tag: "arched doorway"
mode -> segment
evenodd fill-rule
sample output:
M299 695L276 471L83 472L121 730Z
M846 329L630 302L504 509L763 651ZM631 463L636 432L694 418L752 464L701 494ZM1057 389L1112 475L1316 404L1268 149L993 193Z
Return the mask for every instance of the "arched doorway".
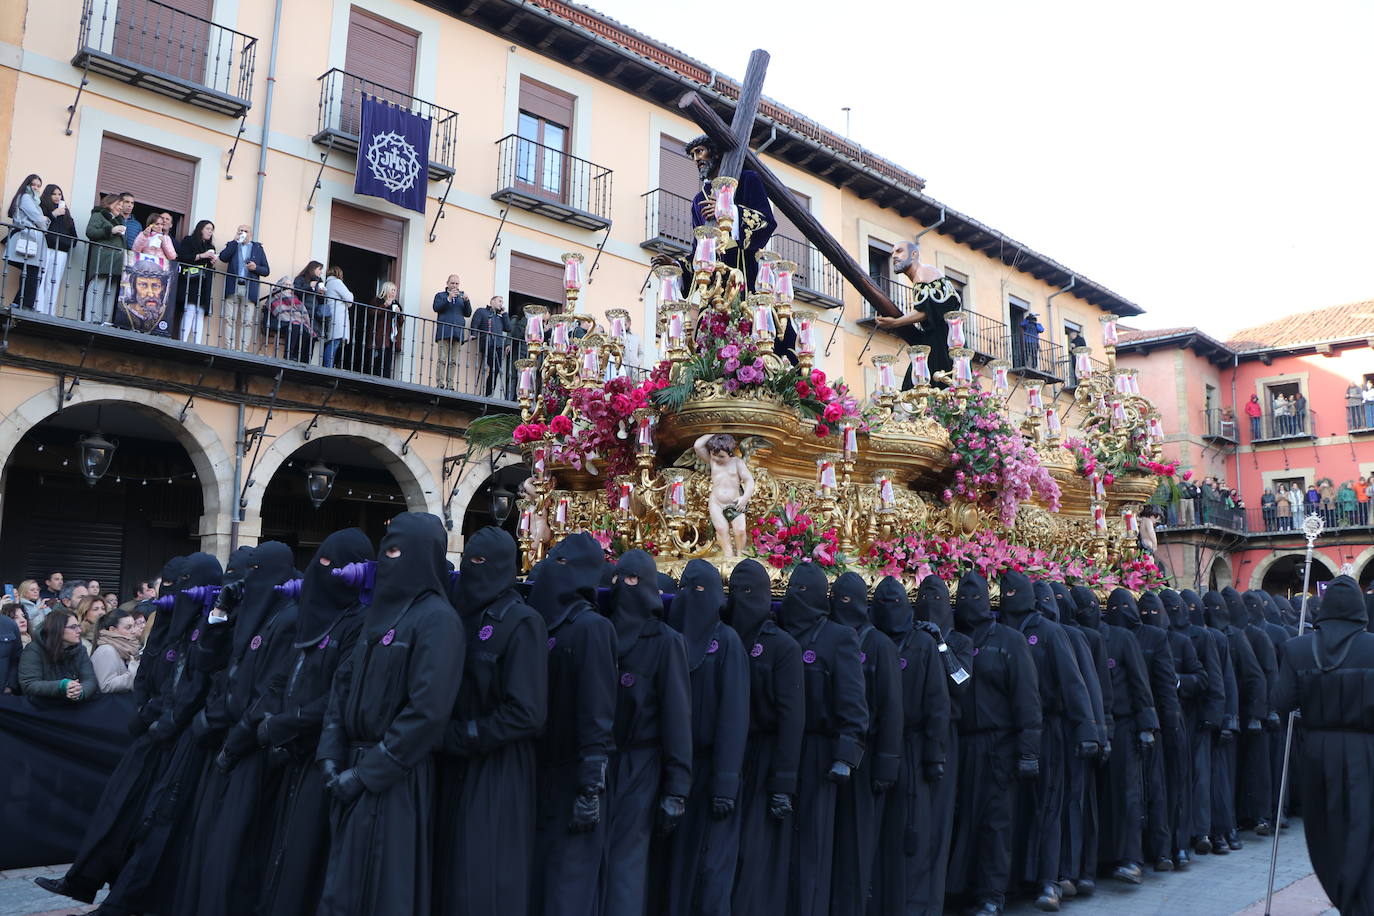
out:
M289 544L295 552L298 568L308 562L323 539L336 530L359 526L375 543L380 541L392 517L408 509L404 491L384 460L376 454L377 444L351 435L315 438L295 450L275 471L263 492L261 541L276 540ZM327 497L315 508L308 487L309 471L321 465L334 473Z
M1275 594L1290 596L1302 593L1305 557L1303 553L1294 553L1274 558L1264 570L1259 587L1263 590ZM1314 594L1318 583L1332 580L1336 576L1323 557L1314 554L1311 569L1309 587Z
M1207 580L1209 590L1219 590L1232 585L1233 581L1230 561L1227 557L1219 555L1215 557L1208 571Z
M104 591L113 591L123 599L131 598L135 580L156 574L169 557L201 550L206 487L216 495L215 481L202 479L208 468L203 452L193 456L182 442L190 437L168 414L127 400L86 401L53 413L27 428L6 458L4 478L4 525L0 535L0 577L11 583L61 570L68 581L98 578ZM92 485L81 475L79 439L97 430L117 446L105 474Z
M486 476L471 494L463 514L461 531L464 539L482 527L496 525L508 531L514 537L518 537L519 514L515 503L520 494L520 486L530 475L530 469L523 463L513 463L498 468ZM504 520L499 520L495 515L497 508L492 497L499 490L511 495L508 514Z

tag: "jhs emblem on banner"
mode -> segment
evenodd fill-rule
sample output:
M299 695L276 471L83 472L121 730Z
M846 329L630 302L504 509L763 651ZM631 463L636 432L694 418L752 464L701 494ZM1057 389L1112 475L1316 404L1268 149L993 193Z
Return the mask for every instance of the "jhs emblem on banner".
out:
M403 207L423 213L427 194L431 120L363 93L358 160L355 181L355 192L382 198Z

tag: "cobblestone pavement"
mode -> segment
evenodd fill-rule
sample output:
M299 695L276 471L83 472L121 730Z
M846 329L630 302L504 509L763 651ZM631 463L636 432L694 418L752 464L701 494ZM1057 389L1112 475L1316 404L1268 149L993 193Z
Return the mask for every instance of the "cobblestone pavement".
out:
M1197 856L1189 870L1159 875L1147 869L1145 880L1139 887L1103 880L1093 898L1065 900L1061 913L1084 916L1262 916L1271 839L1243 833L1244 849L1225 857ZM1337 916L1312 873L1299 820L1294 819L1291 828L1283 832L1275 885L1274 916ZM64 907L60 899L39 889L31 880L35 875L61 875L66 867L59 866L0 872L0 916L64 916L94 909L72 903ZM1039 913L1029 901L1017 901L1008 907L1008 916L1028 916Z

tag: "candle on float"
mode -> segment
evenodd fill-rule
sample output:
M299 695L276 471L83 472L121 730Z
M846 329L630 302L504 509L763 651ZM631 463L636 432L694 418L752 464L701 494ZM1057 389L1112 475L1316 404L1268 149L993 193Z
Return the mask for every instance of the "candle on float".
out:
M756 255L758 266L754 287L758 293L770 293L775 291L778 255L770 250L760 250Z
M1010 363L1005 360L995 360L988 365L992 370L992 379L994 391L1003 392L1009 391L1010 387L1009 376Z
M657 297L659 304L675 301L680 298L680 282L681 272L680 268L674 265L665 265L654 268L654 273L658 278Z
M757 297L753 312L752 331L754 339L759 342L771 342L776 336L776 324L773 309L767 302L759 301L762 297Z
M1139 528L1136 513L1128 509L1122 510L1122 517L1125 529L1128 534L1138 534Z
M797 341L798 355L814 355L816 351L814 329L814 317L808 313L800 313L795 316L797 325Z
M1149 432L1151 437L1157 441L1163 441L1164 437L1164 430L1160 418L1152 416L1149 420Z
M1092 474L1092 481L1095 498L1105 498L1104 478L1099 472L1095 471Z
M625 481L619 484L618 510L627 514L631 509L632 493L632 483Z
M547 448L543 446L538 446L533 451L534 476L541 481L546 475Z
M1107 522L1104 507L1097 505L1093 507L1094 519L1094 527L1097 532L1105 533L1107 530Z
M584 282L583 273L584 257L579 253L568 253L561 256L564 264L564 285L565 291L574 292L581 290Z
M535 371L531 360L521 360L521 363L528 362L532 365L524 365L520 367L518 393L520 397L532 397L535 390Z
M779 260L775 266L775 287L774 292L777 299L780 303L788 304L794 301L794 274L797 267L796 263L788 260Z
M636 412L636 441L640 451L652 451L654 444L654 417L650 411L642 409Z
M679 308L668 313L668 339L670 347L677 348L683 344L685 336L685 323L684 314Z
M836 479L833 460L827 457L825 458L817 458L818 478L821 488L833 490L836 485Z
M557 525L564 526L567 524L569 511L570 501L568 497L560 497L557 502L555 518Z
M857 430L855 426L852 422L845 422L842 427L842 437L844 456L846 458L853 458L857 453Z
M531 510L526 509L521 512L519 524L519 532L522 534L529 534L532 529L532 520L533 514Z
M713 227L705 226L698 226L695 231L695 247L693 259L693 268L699 271L709 271L713 269L718 259L717 250L718 232Z
M1030 384L1026 386L1027 394L1027 404L1029 409L1041 412L1044 408L1044 404L1042 394L1042 385L1038 384Z
M964 348L956 348L950 351L950 355L953 361L953 374L955 381L963 385L972 384L974 376L972 366L972 351Z
M1100 316L1102 335L1104 345L1114 347L1118 345L1119 341L1119 336L1116 318L1112 316Z
M877 477L877 485L879 500L881 508L888 510L895 508L896 504L895 494L890 475L885 472L881 472Z
M734 201L738 180L733 178L721 177L712 180L712 187L716 217L718 223L729 223L731 235L734 239L739 240L739 215L737 207Z
M1113 400L1111 404L1111 417L1113 425L1122 424L1127 422L1127 415L1122 401L1118 400Z
M1079 381L1088 379L1092 376L1093 372L1090 349L1086 347L1080 347L1074 349L1075 361L1075 373Z
M1056 409L1048 406L1045 410L1045 418L1047 430L1052 436L1059 436L1062 432L1062 425Z
M1138 370L1130 370L1128 377L1128 390L1131 395L1140 395L1138 375Z
M542 345L545 331L545 318L546 310L542 307L527 306L525 310L526 324L525 334L527 343Z
M566 320L559 320L565 317L559 315L553 324L551 339L554 349L559 352L567 352L570 348L570 339Z
M1130 385L1127 370L1118 370L1114 377L1114 388L1117 394L1130 394Z
M628 331L627 324L629 314L625 309L610 309L607 314L610 325L610 334L615 341L623 342Z
M947 347L952 348L961 348L966 346L966 337L964 323L964 317L962 312L952 312L945 315L947 326Z
M594 381L600 379L600 356L599 347L594 346L584 346L582 354L581 377L585 380Z
M893 369L894 357L885 355L880 355L873 358L872 362L878 372L878 384L880 392L884 394L890 394L897 390L897 380Z
M910 360L910 366L913 382L917 384L927 384L930 380L929 361L930 345L915 345L907 347L907 354Z
M675 476L669 485L668 498L670 512L676 515L685 514L687 501L684 479L680 476Z

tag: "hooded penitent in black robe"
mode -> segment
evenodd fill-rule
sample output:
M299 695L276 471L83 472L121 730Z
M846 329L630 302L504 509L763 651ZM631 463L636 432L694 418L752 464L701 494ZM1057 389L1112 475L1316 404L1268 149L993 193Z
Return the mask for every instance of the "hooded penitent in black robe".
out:
M1087 690L1070 640L1062 627L1040 611L1033 585L1025 574L1009 570L1000 577L1001 623L1022 635L1035 666L1042 721L1038 776L1020 790L1015 814L1013 887L1018 882L1031 882L1040 901L1058 901L1067 756L1073 755L1086 759L1100 753L1097 728Z
M170 632L163 658L173 666L161 693L159 720L149 726L149 735L166 747L166 763L152 787L135 834L135 845L97 913L113 916L146 911L171 911L178 879L185 870L196 795L203 773L207 752L192 723L202 712L213 671L223 666L227 653L205 653L200 638L205 629L203 602L184 594L183 588L243 581L254 549L242 547L231 556L228 567L221 572L218 562L204 555L192 555L178 580L178 597L172 613L173 620L190 626L190 633L174 641Z
M1037 775L1042 726L1041 707L1035 664L1024 637L1014 629L996 623L990 605L987 582L980 574L969 572L962 577L957 590L954 610L957 627L971 637L973 658L969 690L964 694L959 725L961 748L957 787L958 807L951 856L949 890L952 895L963 896L978 906L1002 908L1011 876L1012 831L1018 779L1029 780Z
M793 570L779 613L779 622L801 648L806 708L806 725L798 777L798 795L795 811L796 824L787 909L788 916L822 916L829 912L835 829L836 784L848 781L862 760L868 725L868 713L857 637L854 629L829 619L826 574L808 563Z
M685 802L692 785L692 738L691 691L683 638L660 619L664 610L653 557L641 550L627 551L618 562L610 618L615 630L617 658L620 672L615 719L615 749L609 764L607 841L601 868L602 913L606 916L640 916L645 912L649 843L656 819L660 834L671 833L685 813Z
M129 729L136 736L106 783L100 799L90 817L78 854L62 879L41 878L38 883L47 890L89 903L101 887L117 878L134 842L134 832L151 790L167 758L170 746L147 735L148 728L161 714L161 691L172 671L179 646L193 626L199 604L183 598L180 621L174 608L162 614L144 650L134 686L135 714ZM175 596L190 578L186 557L174 557L163 568L161 594ZM207 555L197 554L197 564L212 562L217 570L219 563Z
M937 913L944 903L933 904L934 861L943 838L933 825L935 795L943 787L950 716L950 704L939 647L945 641L937 626L925 622L917 629L906 591L899 580L886 576L875 589L869 608L874 625L895 642L901 683L903 719L901 759L897 782L884 796L880 812L881 823L868 912L876 916Z
M1281 667L1286 644L1291 635L1282 624L1278 608L1273 598L1266 592L1257 590L1244 596L1251 626L1260 630L1268 637L1273 647L1276 669ZM1271 708L1271 714L1267 720L1267 732L1271 781L1271 800L1268 810L1276 817L1280 783L1279 774L1283 765L1285 734L1281 728L1278 714ZM1273 681L1270 685L1272 694Z
M1061 868L1064 877L1074 883L1076 895L1085 896L1095 891L1101 819L1097 796L1098 774L1107 768L1110 757L1111 741L1114 731L1112 679L1104 637L1099 629L1100 614L1094 605L1081 612L1086 623L1080 623L1079 610L1067 585L1056 581L1050 584L1060 621L1087 654L1080 661L1080 668L1091 691L1095 681L1099 707L1095 708L1099 729L1100 752L1095 761L1086 761L1072 754L1068 760L1066 782L1066 810Z
M509 533L489 525L466 539L457 581L449 592L459 613L468 649L463 679L438 759L438 798L435 864L437 882L434 913L444 916L488 916L527 912L536 812L536 768L534 739L544 726L547 706L547 635L543 618L521 599L514 584L518 565L518 547Z
M750 711L750 674L748 657L738 634L720 620L726 597L718 571L704 559L690 560L680 578L668 621L684 638L690 675L693 752L692 783L683 820L667 840L667 895L656 911L671 914L729 914L739 851L741 818L738 806Z
M1300 636L1287 643L1283 665L1273 699L1278 711L1300 710L1305 737L1293 763L1293 772L1304 813L1304 828L1310 860L1326 894L1341 914L1374 914L1374 808L1374 634L1367 632L1368 614L1360 589L1353 577L1342 575L1329 582L1315 618L1316 632Z
M316 758L329 778L326 786L331 794L331 849L318 916L400 916L429 913L433 881L431 843L435 807L432 756L442 740L463 675L465 646L457 615L447 598L446 530L436 515L409 512L394 516L379 548L374 592L355 648L335 674Z
M931 624L940 631L942 642L936 647L945 676L943 680L950 702L950 720L945 740L946 756L943 774L935 787L930 825L931 864L919 866L929 872L929 891L922 908L915 909L915 913L939 916L943 911L948 876L953 867L950 861L956 803L957 777L960 766L959 721L962 711L962 698L969 688L973 668L971 639L956 629L948 588L937 575L929 575L924 578L918 587L914 610L917 621Z
M1165 589L1160 596L1167 613L1171 636L1178 634L1189 640L1203 672L1203 690L1181 700L1185 734L1189 747L1189 758L1183 762L1182 790L1179 794L1175 844L1178 849L1197 848L1200 837L1210 835L1211 752L1215 734L1225 719L1226 689L1219 652L1213 638L1203 626L1193 626L1187 602L1177 591ZM1201 621L1201 609L1199 605L1198 616Z
M275 799L282 771L268 765L268 754L257 742L257 729L266 713L277 705L296 654L294 645L297 604L293 597L277 591L275 587L295 577L293 552L286 544L270 540L255 548L243 600L229 621L218 623L212 614L207 625L212 632L232 629L233 645L230 667L227 671L223 721L229 723L222 748L207 766L198 802L193 851L178 894L177 912L220 915L253 913L257 903L256 895L241 888L261 888L274 829Z
M1158 773L1162 766L1165 800L1162 816L1165 831L1166 851L1163 855L1181 869L1190 863L1185 825L1189 821L1188 808L1192 751L1186 709L1207 690L1207 675L1187 634L1173 628L1161 596L1154 592L1143 592L1138 603L1144 626L1165 631L1176 675L1176 696L1179 708L1177 725L1164 723L1161 732L1162 748L1157 748L1156 758L1162 758L1151 770ZM1148 833L1157 833L1160 814L1152 796L1147 815Z
M1230 735L1224 727L1214 748L1212 806L1213 833L1211 839L1214 852L1223 853L1228 851L1226 839L1234 836L1236 825L1235 794L1239 737L1243 728L1253 726L1258 729L1260 719L1252 714L1258 712L1264 688L1263 675L1245 636L1230 625L1230 616L1227 604L1220 592L1212 590L1203 594L1204 620L1209 630L1219 633L1225 640L1224 677L1229 669L1231 675L1228 691L1234 684L1235 702L1233 706L1228 696L1228 714L1235 712L1234 725Z
M617 682L614 627L595 607L596 587L605 564L603 549L588 533L570 534L553 547L541 565L528 601L545 620L548 637L548 711L544 733L537 739L538 801L532 913L536 916L591 916L598 908L598 878L605 845L607 764L613 745Z
M1075 586L1071 592L1080 626L1087 628L1095 625L1106 646L1108 679L1111 683L1113 734L1108 766L1098 770L1099 859L1117 869L1116 876L1131 880L1128 874L1134 869L1137 881L1141 852L1143 808L1141 754L1142 736L1148 732L1151 740L1160 727L1148 671L1139 646L1129 631L1101 620L1101 611L1096 595L1087 586Z
M771 619L770 582L765 568L750 558L736 564L730 575L729 619L743 646L748 647L750 718L738 812L740 822L739 855L731 904L734 913L762 913L786 900L794 831L793 798L798 792L797 773L806 718L801 651L794 640Z
M848 781L838 786L835 817L836 837L832 881L830 913L834 916L867 912L874 858L876 854L884 797L895 784L901 768L903 719L900 672L894 642L870 622L866 582L855 572L845 572L831 586L830 607L832 620L856 631L859 643L859 658L864 675L869 727L865 739L866 752Z
M1063 803L1060 824L1059 883L1074 882L1080 877L1083 851L1084 816L1083 805L1086 767L1101 760L1103 749L1107 746L1109 731L1107 727L1099 678L1089 643L1076 625L1062 622L1059 601L1051 583L1036 580L1033 584L1037 610L1047 619L1059 624L1070 644L1087 695L1091 717L1091 737L1086 744L1071 747L1075 736L1064 722L1064 746L1072 751L1065 755L1063 770ZM1072 607L1068 592L1064 588L1064 600Z
M281 788L276 808L276 825L259 911L264 916L288 916L314 912L321 892L329 850L329 798L315 756L334 674L353 649L364 621L357 591L331 572L350 563L374 560L376 552L363 530L351 528L333 533L324 539L305 571L299 599L294 647L296 651L282 694L258 728L258 742L269 749L269 759L282 764Z
M1271 832L1273 816L1273 795L1268 730L1278 729L1279 720L1269 707L1269 693L1277 681L1277 662L1272 642L1254 621L1263 622L1258 597L1252 595L1253 616L1244 597L1235 588L1227 587L1221 592L1226 604L1232 627L1243 635L1249 645L1262 673L1263 688L1254 709L1260 728L1252 728L1249 720L1240 738L1237 769L1236 806L1237 825L1239 829L1255 829L1262 835Z

